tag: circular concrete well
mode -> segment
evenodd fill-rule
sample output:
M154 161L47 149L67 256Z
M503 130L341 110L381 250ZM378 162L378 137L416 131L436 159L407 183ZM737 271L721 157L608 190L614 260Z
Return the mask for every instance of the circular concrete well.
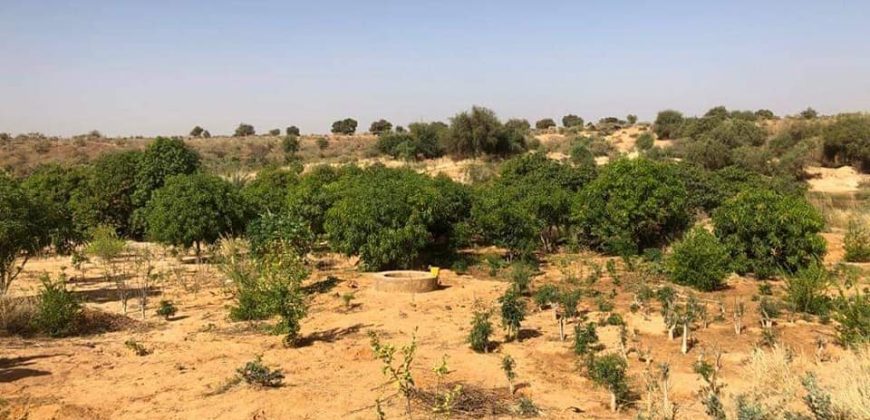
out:
M375 280L374 285L375 290L385 292L418 293L433 291L438 288L438 277L431 272L402 270L403 271L386 271L373 274Z

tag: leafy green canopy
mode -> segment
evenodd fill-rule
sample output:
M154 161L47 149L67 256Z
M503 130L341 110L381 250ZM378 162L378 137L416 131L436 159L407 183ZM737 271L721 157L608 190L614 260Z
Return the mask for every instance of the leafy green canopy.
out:
M211 243L217 240L221 235L242 232L248 219L248 208L241 195L231 184L218 177L202 174L176 175L166 180L166 185L155 191L145 210L148 227L148 236L161 243L189 247L194 244Z
M698 227L688 232L683 239L674 244L671 254L668 259L668 270L672 280L679 284L690 286L702 291L714 291L724 287L724 280L729 272L730 256L726 247L722 245L716 237L705 229Z
M72 195L87 179L84 167L66 167L55 164L46 164L39 167L29 176L23 180L21 186L34 203L45 210L45 221L51 240L51 244L57 252L66 254L83 241L83 232L76 228L70 203Z
M69 203L77 230L87 232L98 226L106 225L114 227L120 235L127 236L131 234L131 218L136 207L132 199L136 186L136 173L142 153L135 151L108 154L101 157L86 172L86 178L79 187L71 195Z
M454 226L468 215L468 195L461 193L462 187L446 179L439 181L406 169L389 169L379 165L363 170L356 175L344 177L335 187L340 193L336 202L325 212L324 229L333 248L339 252L349 255L359 255L365 268L376 269L411 266L425 249L446 237L448 245Z
M768 190L746 190L727 200L713 214L716 235L728 248L738 273L754 272L760 278L768 277L781 270L792 273L825 255L825 241L819 234L825 226L822 215L801 196L787 195Z
M572 217L578 236L578 241L593 248L612 253L637 253L645 249L659 246L680 233L689 225L693 211L686 187L675 165L640 158L636 159L619 159L605 166L598 177L592 181L577 195L572 208Z
M16 181L7 175L0 173L0 296L5 295L11 284L20 272L28 258L48 244L49 237L44 220L43 209L39 208L22 189ZM23 256L20 264L16 265L16 260Z
M504 156L525 150L526 146L524 134L521 130L509 128L502 124L493 111L486 108L474 106L470 111L460 113L451 118L450 126L444 137L444 145L446 153L455 157L474 157L487 154Z

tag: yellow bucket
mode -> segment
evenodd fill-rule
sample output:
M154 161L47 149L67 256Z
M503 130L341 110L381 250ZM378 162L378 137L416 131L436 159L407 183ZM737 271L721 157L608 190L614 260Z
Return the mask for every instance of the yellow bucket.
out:
M440 268L439 267L431 266L429 268L431 274L437 278L439 275Z

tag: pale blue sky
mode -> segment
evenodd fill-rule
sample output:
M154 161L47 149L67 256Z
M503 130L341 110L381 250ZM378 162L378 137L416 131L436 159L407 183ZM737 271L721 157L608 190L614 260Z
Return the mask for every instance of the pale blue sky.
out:
M694 115L720 103L732 108L770 108L779 114L794 113L810 105L824 113L870 109L870 1L595 1L310 1L0 1L0 133L38 131L52 135L73 135L97 129L108 135L186 134L197 123L215 133L229 133L241 120L254 125L259 132L296 123L305 132L327 132L332 121L349 116L357 119L364 130L373 119L386 118L398 124L421 120L443 120L474 104L490 107L502 117L557 118L570 111L588 120L633 113L650 120L658 109L672 107Z

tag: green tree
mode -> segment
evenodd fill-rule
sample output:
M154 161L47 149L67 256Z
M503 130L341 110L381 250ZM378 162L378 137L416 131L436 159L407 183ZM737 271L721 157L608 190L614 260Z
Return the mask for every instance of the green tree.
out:
M194 245L199 257L202 243L212 243L222 235L242 232L248 218L247 207L240 193L229 183L216 176L199 174L173 176L167 179L165 186L155 191L145 210L148 227L148 236L159 242L187 247Z
M857 114L838 116L835 122L827 126L822 130L824 159L826 164L835 166L845 164L854 165L864 172L870 172L870 115Z
M582 127L585 121L580 117L576 115L572 114L568 114L562 117L562 123L563 127L567 128L574 127Z
M331 132L334 134L338 134L351 135L355 133L358 124L357 121L351 118L346 118L346 119L335 121L332 125Z
M303 257L309 252L314 243L314 236L305 222L296 216L284 213L266 213L248 223L246 235L250 243L250 253L259 258L281 251L285 252L289 251L296 255Z
M844 238L845 260L851 262L870 262L870 227L867 226L866 221L857 218L849 221L847 231Z
M46 164L40 166L22 182L21 186L34 203L45 210L45 227L48 229L52 245L56 251L62 254L69 253L75 246L83 241L83 232L76 228L70 203L73 193L87 181L87 173L83 167L66 167L55 164Z
M294 171L277 167L264 167L257 175L255 179L250 181L245 184L241 191L242 195L249 204L253 212L260 214L271 212L276 213L284 211L287 205L287 196L291 188L299 182L299 177Z
M770 110L766 109L760 109L755 112L756 117L763 120L771 120L776 118L775 114Z
M519 293L515 288L509 288L499 299L501 306L501 310L502 326L507 330L507 339L510 340L517 338L522 322L525 318L526 311L525 308L525 303Z
M166 179L172 175L191 174L199 170L200 160L199 155L185 144L181 138L173 138L157 137L146 149L138 161L136 175L136 189L133 195L134 204L138 207L144 207L150 199L152 192L163 186Z
M535 128L539 130L545 130L556 126L556 125L555 121L551 118L543 118L545 119L538 120L535 124Z
M253 126L249 124L244 123L240 123L236 129L235 128L234 137L244 137L251 136L255 135L255 130Z
M6 295L12 283L22 270L29 258L36 254L40 249L49 244L49 233L44 223L43 209L38 207L30 198L15 180L7 175L0 173L0 297Z
M643 132L645 133L640 134L636 140L635 145L637 149L644 151L648 150L653 147L654 143L654 138L652 134L648 132Z
M378 135L392 131L393 124L388 121L384 119L380 119L371 123L369 130L369 132L373 134Z
M285 155L287 162L298 152L300 147L299 140L298 136L294 135L286 135L282 140L282 149Z
M288 127L287 126L285 133L288 136L295 136L299 137L301 135L298 127L292 125Z
M684 120L683 116L680 112L673 110L665 110L659 112L653 126L655 132L658 138L663 139L670 139L677 135L681 125L682 125Z
M531 129L531 125L527 119L512 118L505 122L505 127L509 130L516 131L525 134L529 133Z
M71 194L69 203L76 229L81 232L87 232L100 225L109 225L115 228L120 235L127 236L132 235L131 218L136 207L133 201L133 195L136 189L136 176L142 153L135 151L111 153L99 158L86 173L86 178L80 186Z
M190 135L192 137L200 137L205 130L201 127L200 126L196 126L191 130Z
M801 196L786 195L769 190L751 189L739 193L726 201L713 214L716 235L728 249L734 261L734 267L739 274L753 272L760 278L766 278L781 270L793 272L822 257L825 252L825 241L819 234L825 226L822 215Z
M667 261L669 273L674 282L708 292L718 290L724 286L724 281L729 272L729 264L730 256L726 247L720 243L716 237L705 229L699 227L691 230L679 241L673 245L672 252Z
M802 119L806 119L809 120L814 119L818 117L818 112L812 108L810 106L803 111L801 111L799 115Z
M486 108L474 106L470 111L460 113L453 117L448 130L445 134L443 140L446 153L455 157L474 157L487 154L504 156L525 150L525 132L505 127L496 116L494 112Z
M584 187L576 197L571 213L580 243L611 253L638 253L644 249L658 246L680 233L687 227L692 215L687 190L675 165L640 159L620 159L608 164L597 178Z
M617 411L618 407L628 399L629 395L627 368L627 361L618 354L608 354L604 356L589 358L587 369L590 379L596 384L608 390L611 395L611 411Z
M633 125L637 123L638 119L637 115L632 114L628 114L626 117L626 122L627 120L628 124Z

